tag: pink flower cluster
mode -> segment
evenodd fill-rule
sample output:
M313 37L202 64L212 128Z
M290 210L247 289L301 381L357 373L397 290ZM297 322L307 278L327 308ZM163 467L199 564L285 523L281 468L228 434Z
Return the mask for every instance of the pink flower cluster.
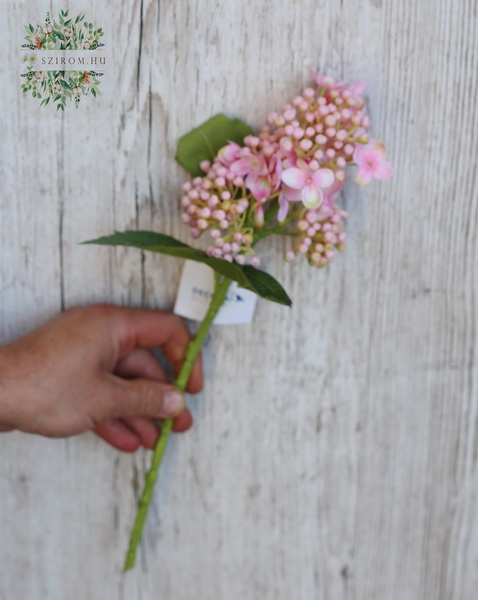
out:
M246 136L243 147L231 142L219 151L212 164L205 160L200 166L205 175L183 185L183 219L195 237L208 230L214 241L207 251L212 256L241 264L249 263L258 267L259 260L254 251L255 233L265 226L273 233L286 233L286 228L295 227L296 244L286 255L287 261L299 254L305 255L311 265L322 267L333 259L335 250L342 250L345 239L343 224L346 213L333 205L345 184L347 166L358 166L355 181L362 186L372 179L387 180L392 176L392 167L385 159L385 146L369 138L367 132L370 125L363 98L364 85L360 83L348 85L328 77L319 77L312 73L316 86L307 88L279 113L273 112L268 117L268 125L262 128L258 136Z

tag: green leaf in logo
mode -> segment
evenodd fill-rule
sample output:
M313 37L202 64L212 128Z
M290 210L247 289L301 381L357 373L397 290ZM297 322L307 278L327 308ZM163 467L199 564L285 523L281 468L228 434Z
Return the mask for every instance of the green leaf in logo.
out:
M243 145L243 140L245 136L254 134L253 129L244 122L239 119L232 119L223 114L218 114L187 134L181 137L179 141L176 155L176 159L191 175L195 176L204 175L198 164L203 160L213 160L219 150L223 147L230 141Z

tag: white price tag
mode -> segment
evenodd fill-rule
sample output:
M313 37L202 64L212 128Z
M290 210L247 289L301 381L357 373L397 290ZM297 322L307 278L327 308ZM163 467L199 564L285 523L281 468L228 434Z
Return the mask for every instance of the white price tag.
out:
M192 261L186 261L184 266L174 309L175 314L199 321L203 319L208 309L214 290L214 272L206 265ZM247 324L252 322L257 300L257 295L247 290L238 287L236 282L232 282L225 301L214 320L214 324Z

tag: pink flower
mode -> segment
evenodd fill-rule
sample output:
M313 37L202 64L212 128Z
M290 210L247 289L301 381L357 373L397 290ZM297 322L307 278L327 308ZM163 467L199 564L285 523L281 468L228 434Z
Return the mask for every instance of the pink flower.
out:
M259 154L254 154L247 148L243 148L238 157L231 165L231 171L237 176L250 176L252 180L257 180L260 176L264 176L268 174L268 170L266 162L263 156Z
M229 142L227 145L220 149L217 156L219 160L224 166L229 167L234 161L238 159L241 151L242 147L237 144L233 142Z
M364 146L360 145L356 147L353 157L354 161L360 168L356 177L356 183L360 185L364 185L370 182L373 176L376 180L385 181L391 178L393 173L393 169L390 163L384 160L385 150L385 146L381 143L371 139L368 144Z
M301 198L304 205L308 208L318 208L324 199L324 189L330 187L333 183L335 178L333 172L329 169L323 168L315 170L311 170L306 162L301 159L297 160L297 167L292 167L285 170L282 174L282 181L289 187L296 190L301 190Z
M366 86L363 82L356 82L351 84L347 84L346 80L337 81L333 78L329 76L320 76L311 69L309 69L309 73L312 78L318 86L327 90L348 90L352 95L356 96L360 96L364 91Z

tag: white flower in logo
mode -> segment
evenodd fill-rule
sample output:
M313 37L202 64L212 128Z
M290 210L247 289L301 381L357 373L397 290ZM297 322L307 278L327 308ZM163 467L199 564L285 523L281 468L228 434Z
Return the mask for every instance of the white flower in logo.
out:
M73 36L73 29L70 27L65 27L63 32L65 36L65 37L70 38Z
M34 76L37 82L41 82L44 78L44 73L41 71L36 71L34 74Z
M56 82L52 85L52 91L54 94L58 94L61 93L62 89L60 84Z
M82 92L81 87L77 86L72 89L72 94L77 97L79 97L80 96Z
M43 26L43 30L46 35L48 35L52 33L53 32L53 28L51 24L46 24Z
M85 49L89 49L91 46L91 42L87 36L82 42L82 48Z
M29 53L25 53L22 57L21 61L25 68L31 71L37 62L37 57L35 53L31 52Z

